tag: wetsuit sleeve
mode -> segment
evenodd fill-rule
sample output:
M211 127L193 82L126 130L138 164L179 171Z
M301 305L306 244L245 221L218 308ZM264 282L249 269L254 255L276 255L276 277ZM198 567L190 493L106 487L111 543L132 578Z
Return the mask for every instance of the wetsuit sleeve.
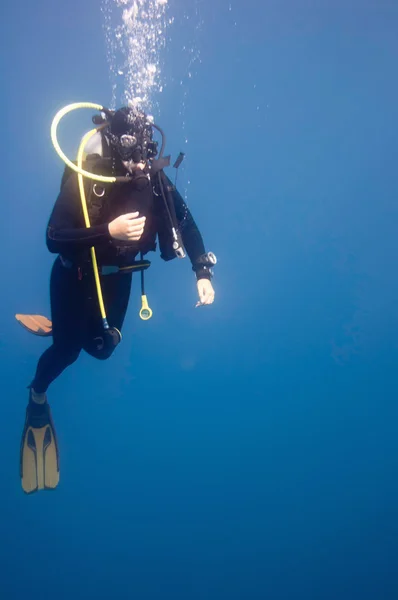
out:
M78 186L77 176L71 175L62 187L53 209L48 225L46 239L48 248L50 252L60 254L71 249L80 249L89 248L98 244L106 242L111 239L109 232L107 223L88 228L85 227Z
M176 216L183 244L192 264L192 267L198 279L204 278L211 279L211 274L208 269L197 263L198 259L205 253L205 248L202 236L194 219L191 213L178 190L174 190L173 195Z

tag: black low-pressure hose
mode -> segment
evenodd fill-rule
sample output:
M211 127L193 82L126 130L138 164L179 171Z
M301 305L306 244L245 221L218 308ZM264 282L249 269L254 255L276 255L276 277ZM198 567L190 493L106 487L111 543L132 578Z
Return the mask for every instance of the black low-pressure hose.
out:
M162 158L163 156L166 144L166 137L164 131L159 126L154 123L151 123L152 127L153 127L160 132L162 138L162 142L161 149L159 153L159 158Z

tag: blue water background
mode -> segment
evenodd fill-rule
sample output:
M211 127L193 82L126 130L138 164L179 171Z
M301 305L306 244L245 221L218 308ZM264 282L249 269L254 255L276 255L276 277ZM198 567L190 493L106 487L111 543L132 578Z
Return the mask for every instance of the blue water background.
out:
M47 341L29 336L14 320L15 312L49 312L48 281L53 258L45 247L45 227L58 191L63 168L50 143L49 126L56 111L67 103L84 100L107 104L111 97L100 3L94 0L61 2L23 0L2 6L1 164L2 174L0 364L3 420L0 441L0 597L10 600L134 599L141 600L395 600L398 596L397 374L398 352L397 201L398 5L390 1L266 0L225 1L169 2L176 19L163 57L166 86L155 117L168 133L168 149L175 157L182 148L188 154L180 182L209 248L220 257L214 284L217 295L215 306L195 311L195 282L188 262L165 264L156 256L146 286L155 317L148 323L139 322L139 282L134 286L122 344L106 364L84 356L51 387L49 395L61 447L61 482L57 492L24 496L18 476L18 452L29 383ZM73 156L82 133L90 127L90 111L73 116L61 130L63 146ZM188 83L183 45L193 39L183 12L204 22L194 35L201 59Z

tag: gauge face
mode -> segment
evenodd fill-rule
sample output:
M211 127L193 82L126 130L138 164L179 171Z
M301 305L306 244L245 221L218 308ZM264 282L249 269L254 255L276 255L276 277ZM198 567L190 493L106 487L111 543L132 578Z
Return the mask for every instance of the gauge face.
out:
M210 252L207 255L209 261L212 265L216 265L217 263L217 259L214 253Z

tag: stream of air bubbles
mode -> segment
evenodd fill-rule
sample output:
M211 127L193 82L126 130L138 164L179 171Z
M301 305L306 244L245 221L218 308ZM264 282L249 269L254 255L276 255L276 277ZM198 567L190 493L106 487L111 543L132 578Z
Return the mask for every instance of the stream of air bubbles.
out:
M181 125L181 130L176 137L182 137L186 147L188 143L185 121L189 89L191 80L195 72L195 64L201 62L198 37L203 25L199 12L200 0L191 0L178 14L178 19L171 15L171 9L167 0L102 0L101 9L102 13L111 86L111 99L110 108L116 108L122 105L127 105L140 108L148 114L159 114L160 110L159 98L167 83L171 88L177 84L181 90L176 105ZM173 23L179 31L178 40L173 40L172 47L178 50L180 59L177 66L174 61L171 68L168 64L169 81L166 83L162 68L167 59L166 44L171 43L170 33ZM187 186L182 194L187 197ZM187 185L191 184L188 177ZM182 168L184 174L185 163Z
M102 5L106 43L107 57L112 88L112 109L121 104L139 107L150 113L153 108L153 99L156 94L162 91L161 68L161 53L165 46L167 26L172 23L172 19L166 17L167 5L167 0L103 0Z

